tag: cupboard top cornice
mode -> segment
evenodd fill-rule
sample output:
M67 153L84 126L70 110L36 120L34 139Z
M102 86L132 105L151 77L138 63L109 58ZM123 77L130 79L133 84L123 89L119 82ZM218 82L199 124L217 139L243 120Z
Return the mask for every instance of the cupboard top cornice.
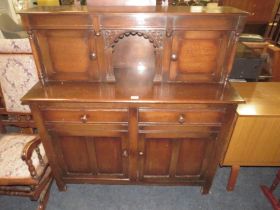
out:
M20 11L19 14L105 14L109 13L111 14L115 14L146 13L150 14L151 13L167 15L185 15L183 16L192 15L239 15L246 16L249 14L246 12L235 8L229 7L218 7L217 9L213 9L205 7L196 8L192 7L180 6L171 6L167 7L159 6L145 6L141 7L131 6L122 7L118 6L110 7L111 6L101 7L74 6L55 6L53 7L36 7L25 10Z

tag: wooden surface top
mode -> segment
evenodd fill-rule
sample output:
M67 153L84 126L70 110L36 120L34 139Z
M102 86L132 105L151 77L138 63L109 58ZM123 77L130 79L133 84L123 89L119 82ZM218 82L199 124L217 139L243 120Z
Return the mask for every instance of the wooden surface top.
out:
M235 14L244 15L248 15L248 13L244 11L235 8L229 7L220 7L214 8L200 7L172 6L167 7L159 6L124 6L126 7L121 6L117 6L111 7L112 6L100 7L74 6L60 6L44 7L35 7L25 10L19 11L20 14L30 14L34 13L39 14L78 14L85 13L83 14L92 13L111 13L109 14L116 13L155 13L160 14L160 13L164 14L188 15L214 14L218 15L219 14L223 15L228 14L228 15Z
M113 83L99 83L67 82L63 83L57 82L50 82L43 86L39 83L34 86L21 100L25 102L40 101L81 102L112 102L135 103L171 103L169 104L191 103L240 103L244 102L237 92L228 84L196 84L170 83L146 85L141 85L141 84L133 86L131 84Z
M252 83L250 82L248 83L232 83L232 86L238 91L240 95L246 102L246 104L241 104L238 106L237 113L241 116L275 116L280 115L280 83L274 82L256 82Z

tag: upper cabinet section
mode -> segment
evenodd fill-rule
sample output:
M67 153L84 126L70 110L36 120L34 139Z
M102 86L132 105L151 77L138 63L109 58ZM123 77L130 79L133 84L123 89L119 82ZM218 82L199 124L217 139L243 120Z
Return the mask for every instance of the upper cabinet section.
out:
M124 82L131 79L136 81L145 80L156 82L221 83L225 82L231 69L235 50L235 45L239 35L243 28L247 13L233 8L221 7L211 10L201 7L194 9L190 7L163 7L159 6L139 7L67 7L39 7L21 12L22 21L30 36L31 45L34 53L41 80L48 81L81 81Z

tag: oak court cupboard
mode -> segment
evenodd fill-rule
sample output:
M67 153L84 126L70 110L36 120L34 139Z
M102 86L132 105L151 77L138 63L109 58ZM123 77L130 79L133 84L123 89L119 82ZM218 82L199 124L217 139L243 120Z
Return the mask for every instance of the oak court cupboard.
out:
M146 7L38 7L20 12L23 23L28 33L39 73L40 81L21 100L30 106L51 166L57 184L60 190L65 190L68 183L140 184L179 185L201 185L203 194L208 194L218 164L227 146L236 108L243 100L227 81L231 69L238 37L244 25L247 13L233 8L221 7L215 9L184 7L177 6L171 7L152 6Z

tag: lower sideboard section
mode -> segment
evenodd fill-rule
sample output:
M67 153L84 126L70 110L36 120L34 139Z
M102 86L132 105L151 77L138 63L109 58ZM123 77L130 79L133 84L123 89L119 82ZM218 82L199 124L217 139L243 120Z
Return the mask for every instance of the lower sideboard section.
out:
M113 184L144 184L167 185L189 185L202 186L202 193L208 193L221 155L227 143L227 135L234 118L235 105L189 105L172 108L169 104L168 108L159 108L126 107L107 109L86 106L86 109L68 106L63 110L55 110L49 103L49 106L33 106L33 112L37 110L36 121L41 125L40 134L45 137L43 141L48 157L53 165L54 174L62 190L67 183L90 183Z

